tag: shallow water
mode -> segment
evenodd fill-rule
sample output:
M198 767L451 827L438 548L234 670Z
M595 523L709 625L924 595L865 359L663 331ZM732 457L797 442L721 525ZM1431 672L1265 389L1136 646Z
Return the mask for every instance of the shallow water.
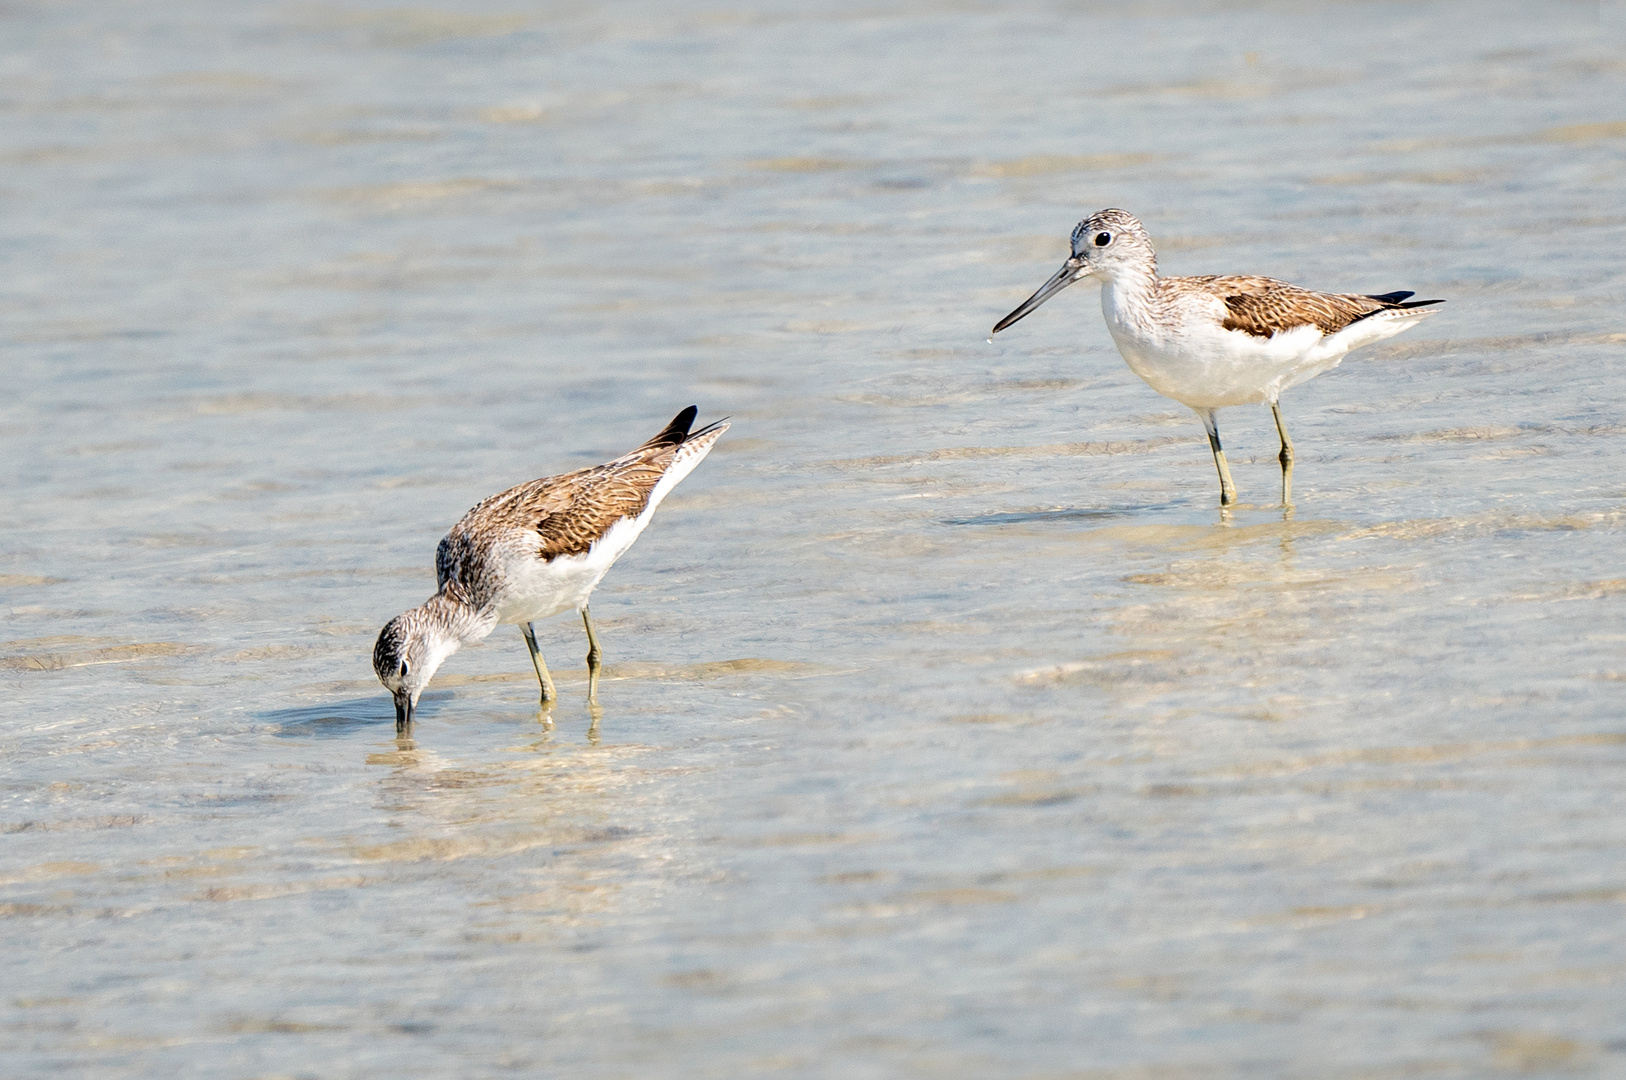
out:
M1420 4L768 4L677 14L670 5L100 5L76 1L0 8L0 364L0 607L6 1076L698 1076L1351 1077L1626 1074L1623 796L1626 755L1626 335L1620 255L1626 235L1626 38L1599 5ZM629 449L690 401L735 425L594 596L610 671L591 738L579 627L564 617L538 627L565 698L546 728L520 635L507 627L442 669L412 739L397 740L367 657L379 624L432 592L435 541L481 495ZM1220 414L1244 506L1223 519L1200 425L1124 368L1083 285L988 344L988 327L1053 272L1079 214L1108 204L1143 216L1171 273L1262 272L1328 289L1447 297L1441 313L1285 398L1299 457L1292 517L1275 505L1275 433L1263 408Z

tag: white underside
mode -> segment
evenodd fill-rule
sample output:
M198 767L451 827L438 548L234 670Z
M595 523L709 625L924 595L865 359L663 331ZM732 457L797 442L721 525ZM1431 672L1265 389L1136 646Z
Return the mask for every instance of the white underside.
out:
M1403 332L1431 313L1433 308L1377 313L1328 336L1312 325L1262 338L1222 327L1227 310L1216 296L1211 303L1192 308L1181 322L1149 329L1131 319L1122 298L1109 283L1102 287L1103 312L1113 338L1131 370L1161 394L1200 411L1234 405L1275 402L1282 392L1337 366L1348 352Z
M588 605L590 594L617 560L633 545L666 495L705 458L716 438L712 437L681 447L673 462L655 486L643 511L635 518L621 518L583 554L557 557L547 562L537 556L537 535L529 530L517 530L501 544L503 586L495 603L496 623L528 623L570 610L582 611Z

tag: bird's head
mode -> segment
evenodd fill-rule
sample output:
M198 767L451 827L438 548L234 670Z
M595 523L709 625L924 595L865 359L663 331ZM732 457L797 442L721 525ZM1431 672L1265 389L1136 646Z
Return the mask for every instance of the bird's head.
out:
M997 333L1020 320L1070 284L1088 277L1108 279L1124 274L1156 274L1155 254L1149 237L1140 221L1127 211L1110 208L1096 212L1078 223L1071 235L1071 255L1057 272L1029 298L995 325L992 332Z
M432 602L406 611L392 619L383 627L374 648L373 665L378 678L394 699L398 730L411 724L419 697L440 665L460 646L461 641L449 631L433 609Z

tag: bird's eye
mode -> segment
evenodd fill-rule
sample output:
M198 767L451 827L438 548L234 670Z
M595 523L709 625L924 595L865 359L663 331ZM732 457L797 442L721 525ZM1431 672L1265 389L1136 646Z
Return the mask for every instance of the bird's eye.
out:
M401 677L406 677L409 673L410 669L409 664L406 660L403 660L400 665L399 673Z
M1100 232L1094 238L1094 244L1098 247L1105 247L1112 241L1112 235L1108 232Z

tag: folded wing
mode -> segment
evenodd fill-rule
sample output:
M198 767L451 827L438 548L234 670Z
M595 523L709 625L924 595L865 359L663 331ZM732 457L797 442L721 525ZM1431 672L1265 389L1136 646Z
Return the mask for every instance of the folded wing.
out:
M1404 302L1414 293L1401 291L1377 295L1331 294L1305 289L1270 278L1246 276L1215 276L1186 279L1222 301L1226 309L1224 328L1263 338L1302 327L1311 326L1330 336L1358 321L1386 311L1399 311L1443 303L1439 300Z

